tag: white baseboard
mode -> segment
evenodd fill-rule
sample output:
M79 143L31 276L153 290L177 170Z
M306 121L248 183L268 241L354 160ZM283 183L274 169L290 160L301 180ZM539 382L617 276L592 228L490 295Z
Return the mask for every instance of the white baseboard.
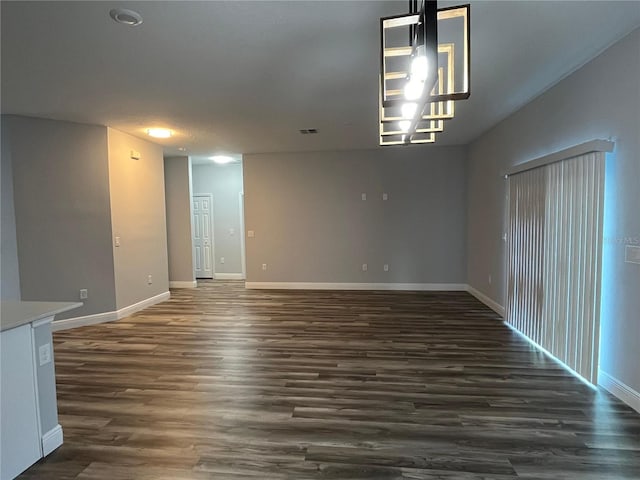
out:
M371 290L408 291L466 291L467 287L465 284L448 284L414 283L328 283L306 282L246 282L244 286L248 289L272 289L295 290Z
M167 300L170 298L170 292L167 291L152 297L146 299L121 309L117 310L117 318L122 319L148 307Z
M246 277L241 273L215 273L213 277L217 280L242 280Z
M42 442L43 456L46 456L52 452L63 444L63 431L61 425L58 425L44 434L41 440Z
M52 323L52 332L84 326L92 325L114 321L118 319L116 311L106 312L84 316L58 320L54 320Z
M600 369L599 368L598 380L598 384L613 395L625 403L636 411L640 413L640 393L614 377Z
M469 285L467 287L467 291L476 298L504 318L505 314L505 308L501 305L489 297L473 287Z
M150 306L160 303L170 298L170 292L164 292L157 295L118 310L80 317L52 321L52 332L84 326L92 325L109 322L121 319L131 315Z
M197 288L197 281L193 280L195 281L169 281L169 287L178 289L183 288Z

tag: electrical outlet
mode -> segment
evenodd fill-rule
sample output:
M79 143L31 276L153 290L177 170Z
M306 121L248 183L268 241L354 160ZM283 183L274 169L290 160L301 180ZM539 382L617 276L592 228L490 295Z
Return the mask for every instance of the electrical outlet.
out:
M362 264L362 271L365 272L368 270L368 266L365 262L365 264Z
M79 293L79 297L81 301L82 300L88 299L88 289L80 289Z
M247 233L248 238L254 238L255 234L256 233L252 230L248 230Z
M362 193L361 196L362 200L365 201L367 200L367 195L366 193Z
M40 346L39 349L39 365L42 366L51 362L52 361L51 354L51 346L50 342Z
M387 193L383 193L382 195L382 199L383 201L387 201L388 199L388 195Z
M389 266L388 264L384 264L383 269L386 272L390 271L389 270Z
M148 283L150 286L153 282L153 280L152 275L148 275Z
M220 263L223 264L225 263L225 257L220 257Z
M267 264L262 264L262 270L265 271L267 270Z
M234 228L230 228L229 231L229 235L232 236L235 234L235 230Z

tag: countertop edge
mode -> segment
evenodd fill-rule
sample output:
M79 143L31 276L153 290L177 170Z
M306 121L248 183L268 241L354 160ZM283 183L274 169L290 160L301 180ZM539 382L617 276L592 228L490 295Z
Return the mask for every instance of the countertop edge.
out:
M48 302L26 301L2 301L0 304L0 313L2 317L0 323L0 332L12 329L50 317L52 319L57 314L83 306L83 302Z

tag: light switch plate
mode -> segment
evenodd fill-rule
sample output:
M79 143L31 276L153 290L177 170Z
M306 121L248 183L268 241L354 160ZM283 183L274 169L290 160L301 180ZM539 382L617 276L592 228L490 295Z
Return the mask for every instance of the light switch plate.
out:
M383 201L387 201L388 199L388 195L387 193L383 193L382 195L382 199Z
M362 200L365 201L367 200L367 195L366 193L362 193L361 196Z
M51 362L51 346L50 342L40 346L39 349L39 365L42 366Z
M254 238L255 234L253 230L248 230L247 235L250 238Z
M625 262L630 263L640 264L640 246L630 245L626 245L625 252Z

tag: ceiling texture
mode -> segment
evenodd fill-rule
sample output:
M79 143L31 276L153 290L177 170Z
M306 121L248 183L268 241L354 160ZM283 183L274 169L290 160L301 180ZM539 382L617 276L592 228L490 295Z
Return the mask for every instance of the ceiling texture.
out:
M176 134L168 140L153 140L165 147L166 154L180 154L179 147L196 156L225 152L238 153L313 151L378 148L379 17L407 13L408 1L325 1L313 1L25 2L1 1L2 112L109 126L144 138L147 127L160 126L171 128ZM456 104L456 116L437 137L436 145L465 145L640 25L640 1L471 1L471 98ZM135 28L113 22L108 12L115 7L137 10L145 21ZM300 135L299 129L318 128L318 135ZM467 2L439 2L440 8Z

